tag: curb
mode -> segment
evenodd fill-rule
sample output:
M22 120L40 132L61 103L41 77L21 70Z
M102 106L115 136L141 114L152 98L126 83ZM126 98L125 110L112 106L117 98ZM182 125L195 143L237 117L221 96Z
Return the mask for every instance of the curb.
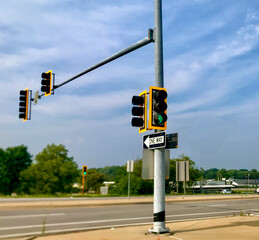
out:
M153 198L149 198L147 199L140 199L136 200L132 199L121 199L115 200L117 199L109 200L84 200L80 202L74 201L59 201L43 202L45 201L39 202L33 202L7 203L1 203L0 209L22 209L45 208L53 208L76 207L100 207L105 206L124 205L147 204L153 204ZM180 197L170 197L170 196L166 198L166 203L192 202L207 201L221 201L234 200L255 199L259 199L259 196L255 195L250 196L244 195L239 195L237 196L225 196L219 197L221 196L211 197L207 196L194 198L186 196Z

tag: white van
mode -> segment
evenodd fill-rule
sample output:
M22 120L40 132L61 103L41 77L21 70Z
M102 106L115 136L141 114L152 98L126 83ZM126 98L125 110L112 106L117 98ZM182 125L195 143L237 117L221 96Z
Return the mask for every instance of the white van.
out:
M230 194L231 192L231 190L227 189L223 189L221 192L221 193L226 194Z

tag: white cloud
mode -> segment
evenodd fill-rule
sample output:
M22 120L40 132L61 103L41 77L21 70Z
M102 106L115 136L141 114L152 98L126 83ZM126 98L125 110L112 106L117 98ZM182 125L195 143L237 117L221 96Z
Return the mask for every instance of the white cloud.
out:
M240 103L236 105L230 105L226 106L224 105L220 105L212 109L209 109L193 111L182 112L180 111L185 111L184 106L187 105L187 109L191 108L193 106L188 106L188 103L182 105L184 105L180 110L178 106L178 112L177 110L177 106L176 104L176 109L174 112L174 118L181 119L196 119L207 118L207 117L211 118L215 118L228 116L233 115L240 115L244 116L249 113L255 113L259 111L259 97L255 97L257 98L250 99L246 101Z
M32 64L36 62L41 63L46 63L50 59L54 60L57 56L57 51L55 48L41 49L29 48L27 48L18 54L0 54L0 69L4 69L19 68L23 68L29 64Z
M207 64L210 66L216 66L230 60L231 59L238 56L243 55L250 51L258 44L259 36L259 25L247 25L243 27L242 27L237 31L235 36L231 39L229 39L223 43L218 46L217 45L216 51L207 56L206 59L205 64Z
M166 61L165 66L165 78L166 82L165 87L173 94L183 92L189 89L194 85L195 81L199 78L202 71L202 66L195 60L197 60L195 56L189 55L182 55L184 56L177 57L177 59Z
M120 91L96 94L91 96L64 95L58 97L50 103L40 105L34 110L44 114L48 114L60 116L65 115L70 115L70 114L78 116L79 115L92 117L93 114L97 115L105 115L111 111L117 111L121 108L129 105L130 99L131 101L132 92L127 90L128 91Z
M259 13L253 9L249 9L247 14L246 17L245 21L248 22L255 21L253 20L258 20L259 18Z

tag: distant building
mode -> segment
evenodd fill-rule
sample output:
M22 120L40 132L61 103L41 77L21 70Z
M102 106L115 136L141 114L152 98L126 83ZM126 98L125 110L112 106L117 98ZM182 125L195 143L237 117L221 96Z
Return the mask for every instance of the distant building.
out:
M251 187L255 187L256 185L256 188L259 184L259 183L258 179L234 179L235 182L238 183L239 186L248 187L248 186Z
M112 181L108 182L106 181L102 183L106 186L102 186L101 185L100 190L101 195L108 195L109 191L109 185L112 185L116 183Z
M222 192L223 190L227 190L231 191L231 189L236 187L239 185L234 181L228 180L222 181L208 180L205 180L201 181L197 181L194 186L193 186L190 188L192 192L197 193L207 192L207 193L211 192L218 193Z

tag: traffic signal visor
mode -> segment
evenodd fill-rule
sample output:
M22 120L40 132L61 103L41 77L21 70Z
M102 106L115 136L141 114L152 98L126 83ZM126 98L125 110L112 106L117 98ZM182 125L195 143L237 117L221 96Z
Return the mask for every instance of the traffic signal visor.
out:
M152 86L150 87L149 110L149 129L151 129L166 130L167 126L167 90L164 88L156 87Z
M47 96L51 94L52 88L52 70L47 71L49 72L43 72L41 76L42 78L41 85L42 83L41 91L45 93L45 96Z

